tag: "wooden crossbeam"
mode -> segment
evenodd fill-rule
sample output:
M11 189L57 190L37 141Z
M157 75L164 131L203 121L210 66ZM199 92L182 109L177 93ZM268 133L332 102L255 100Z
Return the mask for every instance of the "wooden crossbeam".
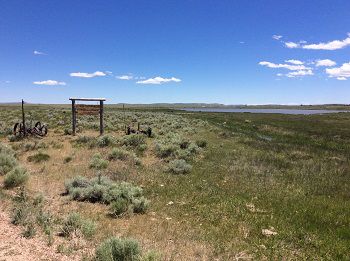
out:
M76 129L76 116L77 114L82 115L100 115L100 135L102 135L104 131L103 124L103 102L106 100L103 98L69 98L72 102L72 125L73 135L75 135ZM99 101L99 105L80 104L76 104L76 101Z

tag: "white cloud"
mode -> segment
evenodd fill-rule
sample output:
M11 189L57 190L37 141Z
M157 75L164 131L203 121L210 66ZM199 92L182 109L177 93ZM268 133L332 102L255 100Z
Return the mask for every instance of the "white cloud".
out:
M133 79L133 76L131 75L124 75L120 76L116 76L117 79L124 80L129 80Z
M305 63L299 60L289 59L291 60L287 60L284 62L290 63L296 65L301 65Z
M299 48L300 46L300 44L293 42L285 42L285 46L288 48Z
M65 82L61 82L54 80L47 80L45 81L37 81L33 82L33 84L40 85L48 85L50 86L61 85L63 86L67 84Z
M350 33L349 33L347 38L343 40L334 40L326 43L322 43L305 45L302 46L303 49L320 50L335 50L344 48L348 46L350 46Z
M11 83L11 81L7 80L4 82L7 84Z
M260 65L265 66L269 68L281 68L286 69L292 71L286 74L278 73L277 75L278 77L285 76L289 78L300 77L309 75L313 75L313 71L312 68L304 66L302 61L296 60L287 60L288 64L277 64L265 61L259 62Z
M93 73L81 73L83 72L70 73L70 76L75 77L86 78L90 78L100 76L106 76L106 73L99 71L97 71Z
M310 69L306 70L304 70L294 71L287 74L285 75L290 78L298 77L302 76L313 75L313 71Z
M337 77L338 80L342 80L343 81L348 79L345 77Z
M259 62L259 65L266 66L270 68L283 68L294 71L305 70L312 69L303 65L287 64L277 64L265 61L261 61L263 62Z
M283 36L279 35L273 35L272 38L276 40L280 40Z
M35 50L34 50L33 54L36 55L46 55L46 53Z
M151 78L144 80L135 82L138 84L161 84L171 82L181 82L181 79L175 78L176 77L167 78L163 78L159 76L157 77Z
M335 66L336 64L336 62L329 59L325 59L323 60L317 60L316 62L316 66L318 67L323 66L328 67Z
M350 46L350 33L348 33L348 37L343 40L335 40L324 43L323 42L315 44L305 44L308 42L304 41L300 41L299 43L291 42L285 42L285 46L288 48L299 48L313 50L335 50L344 48L348 46Z
M328 68L327 67L326 72L329 76L329 77L336 78L339 80L345 80L348 78L350 78L350 62L348 63L344 63L341 67L333 68Z

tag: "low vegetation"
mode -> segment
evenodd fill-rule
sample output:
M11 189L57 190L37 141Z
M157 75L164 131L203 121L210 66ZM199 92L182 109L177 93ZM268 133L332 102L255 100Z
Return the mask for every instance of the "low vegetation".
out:
M18 167L15 167L5 175L4 180L4 187L7 188L13 188L22 185L27 182L28 178L29 180L29 175L27 172L27 170L21 167L17 166Z
M44 161L48 161L50 159L50 155L47 154L42 152L38 152L38 153L33 154L35 155L28 156L27 160L30 162L37 163L43 162Z
M96 224L92 221L88 219L83 219L80 215L79 213L73 212L72 214L71 212L63 222L61 229L61 235L65 237L69 237L73 234L81 234L85 237L88 238L92 238L95 233L96 229Z
M118 217L126 213L145 213L149 205L149 201L143 197L143 191L140 187L134 186L129 183L124 182L118 183L111 181L108 177L100 176L90 180L79 176L65 182L66 192L70 195L73 200L82 201L88 201L94 203L96 202L110 205L111 214Z
M7 136L12 132L7 129L21 118L20 111L7 106L0 110L0 116L3 120L0 124L1 145L0 150L0 180L4 185L6 175L18 167L27 167L31 177L27 182L17 186L27 185L29 193L26 204L15 199L13 221L23 227L23 235L30 237L42 233L52 240L62 241L56 251L69 255L83 250L76 246L64 246L78 237L81 242L88 242L89 251L96 247L96 258L106 252L110 259L110 245L129 245L122 243L106 244L101 251L99 245L108 237L136 237L142 245L133 260L156 260L157 252L147 252L154 247L161 252L162 260L233 260L237 259L270 260L282 259L291 260L348 260L350 251L349 244L350 211L349 198L350 118L349 113L321 115L282 115L207 113L192 113L163 110L123 110L107 105L105 111L106 135L98 138L98 118L91 116L78 116L77 137L69 136L71 115L68 106L42 106L28 105L28 117L39 119L50 126L49 135L41 140L29 138L9 143ZM125 123L152 127L152 138L141 135L124 135ZM19 188L8 190L0 188L1 206L11 206L11 199ZM50 203L47 207L37 207L34 199L37 192L42 192ZM51 159L33 164L26 159L41 152L49 155ZM59 196L65 179L67 196ZM64 231L67 238L58 238L57 234ZM133 247L125 247L129 256Z

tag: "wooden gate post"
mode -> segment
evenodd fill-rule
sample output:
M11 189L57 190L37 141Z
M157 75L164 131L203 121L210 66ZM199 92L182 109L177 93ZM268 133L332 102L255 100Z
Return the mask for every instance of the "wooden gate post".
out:
M76 133L76 116L75 101L76 100L72 99L72 133L75 137Z
M104 131L103 120L103 100L100 100L100 135L103 135Z
M24 134L25 137L27 133L26 130L25 120L24 105L24 101L22 98L22 119Z
M103 98L69 98L72 102L72 135L76 135L77 114L82 115L100 115L100 135L103 135L104 131L103 118L103 112L104 112L103 108L104 102L107 99ZM99 101L99 105L78 104L76 106L76 101L91 101L95 102Z

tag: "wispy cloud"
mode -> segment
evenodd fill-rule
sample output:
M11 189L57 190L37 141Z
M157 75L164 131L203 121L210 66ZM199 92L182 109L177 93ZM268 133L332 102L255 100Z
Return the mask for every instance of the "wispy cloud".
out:
M65 82L61 82L54 80L46 80L44 81L34 81L33 84L40 85L48 85L50 86L61 85L63 86L67 84Z
M124 80L132 80L133 78L133 76L131 75L123 75L119 76L116 76L117 79Z
M33 53L35 55L48 55L45 53L40 51L34 50Z
M336 78L339 80L348 80L346 79L350 78L350 61L349 63L345 63L341 66L336 68L328 68L326 69L326 73L332 78Z
M106 73L99 71L95 71L97 72L91 73L78 72L70 73L71 78L72 77L89 78L90 78L102 76L106 76Z
M299 43L291 42L286 42L284 43L287 48L291 48L291 49L295 48L299 48L300 46L300 44Z
M299 43L293 42L285 42L285 46L288 48L299 48L311 50L335 50L342 49L348 46L350 46L350 33L348 33L348 37L343 40L334 40L327 42L323 43L325 42L310 44L306 44L306 41L300 41Z
M277 75L278 77L285 76L289 78L300 77L309 75L313 75L313 71L311 67L306 67L302 61L291 59L292 60L287 60L285 64L277 64L270 62L265 61L259 62L259 65L265 66L269 68L273 68L277 69L280 68L290 70L291 72L285 74L279 73Z
M280 40L283 36L279 35L273 35L272 38L276 40Z
M287 60L284 62L289 63L296 65L301 65L305 63L299 60L289 59L291 60Z
M261 61L263 62L259 62L259 65L265 66L271 68L282 68L295 71L301 70L305 70L312 69L306 66L302 64L301 65L289 64L277 64L266 61Z
M167 78L163 78L159 76L157 77L151 78L144 80L138 81L135 83L140 84L160 84L172 82L181 82L181 79L175 78L176 77Z
M322 67L320 66L328 67L335 66L336 64L336 62L329 59L325 59L323 60L319 60L315 61L316 65L316 67Z
M325 43L312 44L304 45L302 47L303 49L320 50L335 50L344 48L348 46L350 46L350 33L349 33L347 38L343 40L335 40Z
M288 73L284 76L286 76L290 78L298 77L303 76L314 75L313 71L310 69L306 69L308 70L303 70L295 71Z

